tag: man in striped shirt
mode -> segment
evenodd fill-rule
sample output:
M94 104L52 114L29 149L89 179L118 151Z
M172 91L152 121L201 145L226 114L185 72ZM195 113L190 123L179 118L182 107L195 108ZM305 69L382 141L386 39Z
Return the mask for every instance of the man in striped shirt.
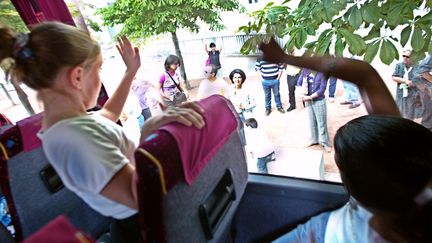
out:
M255 70L260 72L262 80L262 85L264 90L265 96L265 107L266 109L265 114L268 116L271 112L271 91L273 88L273 93L277 108L280 113L285 113L284 109L283 109L279 91L280 83L280 78L282 74L283 68L283 64L276 64L261 60L258 60L255 65Z

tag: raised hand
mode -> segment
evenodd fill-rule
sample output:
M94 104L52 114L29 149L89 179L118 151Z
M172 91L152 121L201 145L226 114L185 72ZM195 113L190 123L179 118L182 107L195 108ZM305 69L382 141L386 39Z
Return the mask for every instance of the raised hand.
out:
M127 37L123 36L122 36L118 38L118 43L116 46L126 66L128 71L134 71L136 72L139 68L141 64L139 50L137 47L133 47L131 43Z

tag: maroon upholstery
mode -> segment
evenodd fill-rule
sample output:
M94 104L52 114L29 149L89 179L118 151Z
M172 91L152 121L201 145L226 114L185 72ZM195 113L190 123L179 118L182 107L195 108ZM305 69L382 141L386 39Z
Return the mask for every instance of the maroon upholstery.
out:
M213 95L197 102L205 111L203 117L205 124L204 128L199 129L193 126L185 126L179 123L168 123L159 129L169 132L174 138L179 148L184 171L184 179L190 186L209 162L225 143L237 128L239 124L239 120L236 112L230 101L220 95Z
M57 21L65 23L71 25L75 26L74 22L68 8L66 4L63 0L11 0L17 11L25 23L29 26L45 21Z
M61 215L56 218L22 242L25 243L39 243L43 242L56 243L81 243L86 242L90 243L95 242L91 237L87 236L72 225L69 221L65 216Z
M173 137L165 131L158 130L147 138L138 148L135 153L136 169L138 177L138 196L140 221L143 238L146 242L157 242L161 243L166 242L165 238L163 216L163 204L164 188L168 191L180 181L183 177L183 173L181 165L179 150ZM142 150L147 151L159 161L164 173L160 173L160 169L149 156L142 152Z
M233 135L238 136L237 130L239 120L230 102L221 96L212 96L199 102L205 111L203 116L206 122L206 126L200 130L194 127L187 127L178 123L171 123L164 126L149 136L138 148L135 153L136 170L138 178L138 194L139 214L143 239L147 242L166 242L172 234L172 224L189 221L196 223L198 216L185 215L192 218L174 218L174 222L170 222L172 209L166 204L171 200L164 200L173 195L187 195L182 193L178 193L177 189L183 188L189 192L199 190L200 197L195 197L192 192L188 198L181 198L179 202L184 203L198 214L198 207L195 208L187 202L191 198L203 198L206 194L211 192L225 172L230 160L230 155L225 156L226 160L222 163L212 163L214 167L208 166L216 155ZM234 164L244 162L244 150L239 149L232 152L237 152L238 158L232 160ZM238 187L239 196L244 188ZM166 226L164 220L168 220L171 224ZM247 174L246 164L242 171ZM200 178L206 181L196 182ZM206 168L211 168L209 172ZM200 230L199 225L196 229ZM205 170L207 174L203 174Z
M16 125L21 135L23 147L23 151L27 152L32 150L41 146L41 140L37 137L37 133L40 131L42 122L43 115L42 111L41 113L28 117L20 121L18 121Z
M8 207L12 220L15 230L15 237L18 241L23 238L22 231L19 222L18 214L16 210L11 191L10 186L8 168L7 162L8 158L12 157L23 151L23 145L21 136L19 130L17 126L13 126L5 131L0 135L0 142L3 147L6 151L2 151L0 158L0 184L1 190L7 200Z
M40 141L37 141L36 134L39 130L41 125L42 113L23 119L24 123L17 122L17 125L11 127L0 134L0 143L6 151L2 151L0 158L0 187L7 200L8 207L15 230L15 238L20 241L23 237L22 229L20 223L19 217L16 209L11 190L9 178L8 159L24 151L25 143L29 144L33 143L32 148L40 147ZM29 124L31 124L31 128L27 129ZM19 124L21 124L21 130ZM32 142L36 141L36 143Z

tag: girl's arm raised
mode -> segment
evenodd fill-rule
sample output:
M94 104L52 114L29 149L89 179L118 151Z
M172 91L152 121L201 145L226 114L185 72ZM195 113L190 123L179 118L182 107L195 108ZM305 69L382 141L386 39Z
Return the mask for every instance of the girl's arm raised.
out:
M123 77L118 87L115 91L113 95L108 99L101 111L100 111L102 115L115 122L119 119L125 103L130 91L133 79L139 68L141 64L140 59L139 51L137 47L133 47L127 37L123 36L118 39L119 44L116 46L127 68Z

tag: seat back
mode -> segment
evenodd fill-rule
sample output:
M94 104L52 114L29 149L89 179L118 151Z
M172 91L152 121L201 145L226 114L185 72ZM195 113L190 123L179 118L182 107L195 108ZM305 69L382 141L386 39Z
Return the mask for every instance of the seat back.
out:
M0 225L0 242L5 243L14 243L15 241L14 239L8 230L4 227L2 226L4 225Z
M70 222L65 216L62 215L57 217L46 225L30 236L22 243L39 243L43 242L58 243L62 243L66 242L71 243L84 243L82 242L90 243L97 242L90 237L89 237L84 233L80 231L73 225Z
M101 215L92 209L71 191L64 187L60 179L48 162L40 145L30 151L24 151L23 139L28 139L35 141L36 134L30 132L25 134L20 133L24 130L27 131L37 131L37 129L21 129L17 125L0 135L0 139L3 155L0 159L0 173L1 187L6 197L12 217L12 221L16 231L16 240L20 241L28 236L58 216L64 214L78 228L95 238L99 237L103 233L109 231L110 219Z
M185 180L185 169L181 159L182 152L173 136L164 130L160 130L149 136L145 142L140 145L135 154L138 178L139 210L143 236L147 242L232 242L232 219L245 189L248 175L245 151L240 139L238 128L231 132L227 139L205 164L191 184ZM203 131L201 143L205 143L206 131ZM211 106L206 109L218 110L218 107ZM183 129L180 133L186 135L189 131ZM199 143L192 143L188 146L199 146ZM226 129L223 125L217 129Z

